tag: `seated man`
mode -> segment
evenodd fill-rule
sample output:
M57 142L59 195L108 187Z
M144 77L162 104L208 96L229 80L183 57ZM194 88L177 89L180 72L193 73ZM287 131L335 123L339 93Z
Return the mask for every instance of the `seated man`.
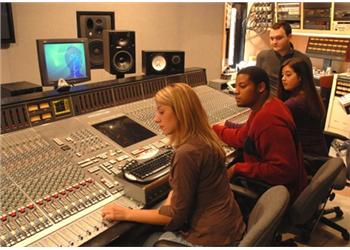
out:
M289 190L292 203L307 184L307 178L303 163L303 156L302 149L295 133L296 128L291 113L281 100L270 96L269 79L267 73L262 69L255 66L242 69L238 72L236 80L236 102L239 107L249 107L252 111L247 121L243 126L236 128L229 128L222 124L213 125L214 130L221 139L230 146L237 148L243 148L244 154L244 162L237 163L228 169L228 173L230 177L237 174L263 181L272 185L285 185Z

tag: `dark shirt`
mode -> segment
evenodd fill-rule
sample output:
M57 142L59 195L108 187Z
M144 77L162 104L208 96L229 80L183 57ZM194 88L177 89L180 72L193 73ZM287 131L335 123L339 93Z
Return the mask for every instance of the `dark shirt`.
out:
M301 58L309 65L311 73L312 71L312 65L311 61L308 56L297 50L294 50L291 45L289 52L284 56L282 56L278 53L276 52L272 49L264 50L258 53L256 60L256 66L257 66L265 70L269 76L272 81L272 84L278 85L277 84L279 78L279 74L280 68L283 62L288 59L291 58Z
M320 117L316 117L311 115L312 114L306 105L306 101L304 96L299 95L299 96L289 98L285 103L290 110L293 116L296 126L298 135L301 142L304 154L307 154L317 156L327 156L328 152L325 139L323 133L322 122Z
M269 101L258 111L251 113L245 125L239 128L229 128L222 125L214 125L213 129L224 142L231 146L244 149L244 162L235 164L234 173L263 181L273 185L285 185L289 190L291 197L291 202L293 202L307 184L307 179L306 172L304 168L302 149L299 142L295 139L296 130L292 115L289 110L283 102L274 97Z
M170 206L161 206L159 213L173 218L166 227L166 230L173 231L181 231L184 239L193 244L205 246L224 246L237 244L244 234L245 227L240 210L229 187L229 181L224 164L224 160L205 143L198 138L192 137L184 144L177 148L173 156L169 180L173 193Z

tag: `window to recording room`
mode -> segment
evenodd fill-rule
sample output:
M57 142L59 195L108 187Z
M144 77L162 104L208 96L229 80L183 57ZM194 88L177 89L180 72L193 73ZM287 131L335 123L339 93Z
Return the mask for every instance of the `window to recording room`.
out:
M226 3L225 8L225 35L224 33L225 40L225 44L224 63L225 71L236 67L236 64L243 60L244 56L245 37L246 31L244 20L247 14L247 3Z

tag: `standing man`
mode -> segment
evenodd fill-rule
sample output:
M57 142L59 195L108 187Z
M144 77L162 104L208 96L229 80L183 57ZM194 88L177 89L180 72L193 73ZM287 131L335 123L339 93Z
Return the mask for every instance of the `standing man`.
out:
M228 173L230 178L235 175L240 175L263 181L272 185L285 185L288 189L290 193L292 202L294 201L307 184L307 179L306 172L304 168L302 148L296 136L296 128L291 114L289 110L282 101L275 97L270 96L269 79L265 71L258 67L253 66L242 69L237 73L236 82L236 93L235 97L238 107L249 107L252 111L246 123L242 126L238 128L229 128L222 124L213 125L213 128L221 140L230 146L237 148L243 148L244 155L244 162L237 163L228 169Z
M269 38L270 36L270 43L273 49L264 50L258 53L256 62L256 66L257 66L265 70L269 76L271 83L277 86L279 71L282 64L286 59L293 58L300 58L306 62L310 68L311 73L312 71L312 64L308 56L298 50L294 50L292 43L290 42L292 35L292 29L289 23L285 22L281 22L274 24L271 28Z

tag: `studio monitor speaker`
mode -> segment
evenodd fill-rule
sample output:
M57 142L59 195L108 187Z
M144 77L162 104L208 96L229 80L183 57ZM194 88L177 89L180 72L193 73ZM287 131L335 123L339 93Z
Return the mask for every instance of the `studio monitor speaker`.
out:
M103 31L108 30L115 29L114 16L114 12L109 12L87 11L77 11L77 25L78 37L88 38L89 48L90 68L94 69L99 68L104 68L103 47Z
M110 73L117 75L118 78L127 73L135 73L136 64L135 51L135 31L125 31L105 30L103 33L104 59L104 69Z
M184 73L185 57L185 51L142 51L142 72L148 75L156 75L171 74Z

